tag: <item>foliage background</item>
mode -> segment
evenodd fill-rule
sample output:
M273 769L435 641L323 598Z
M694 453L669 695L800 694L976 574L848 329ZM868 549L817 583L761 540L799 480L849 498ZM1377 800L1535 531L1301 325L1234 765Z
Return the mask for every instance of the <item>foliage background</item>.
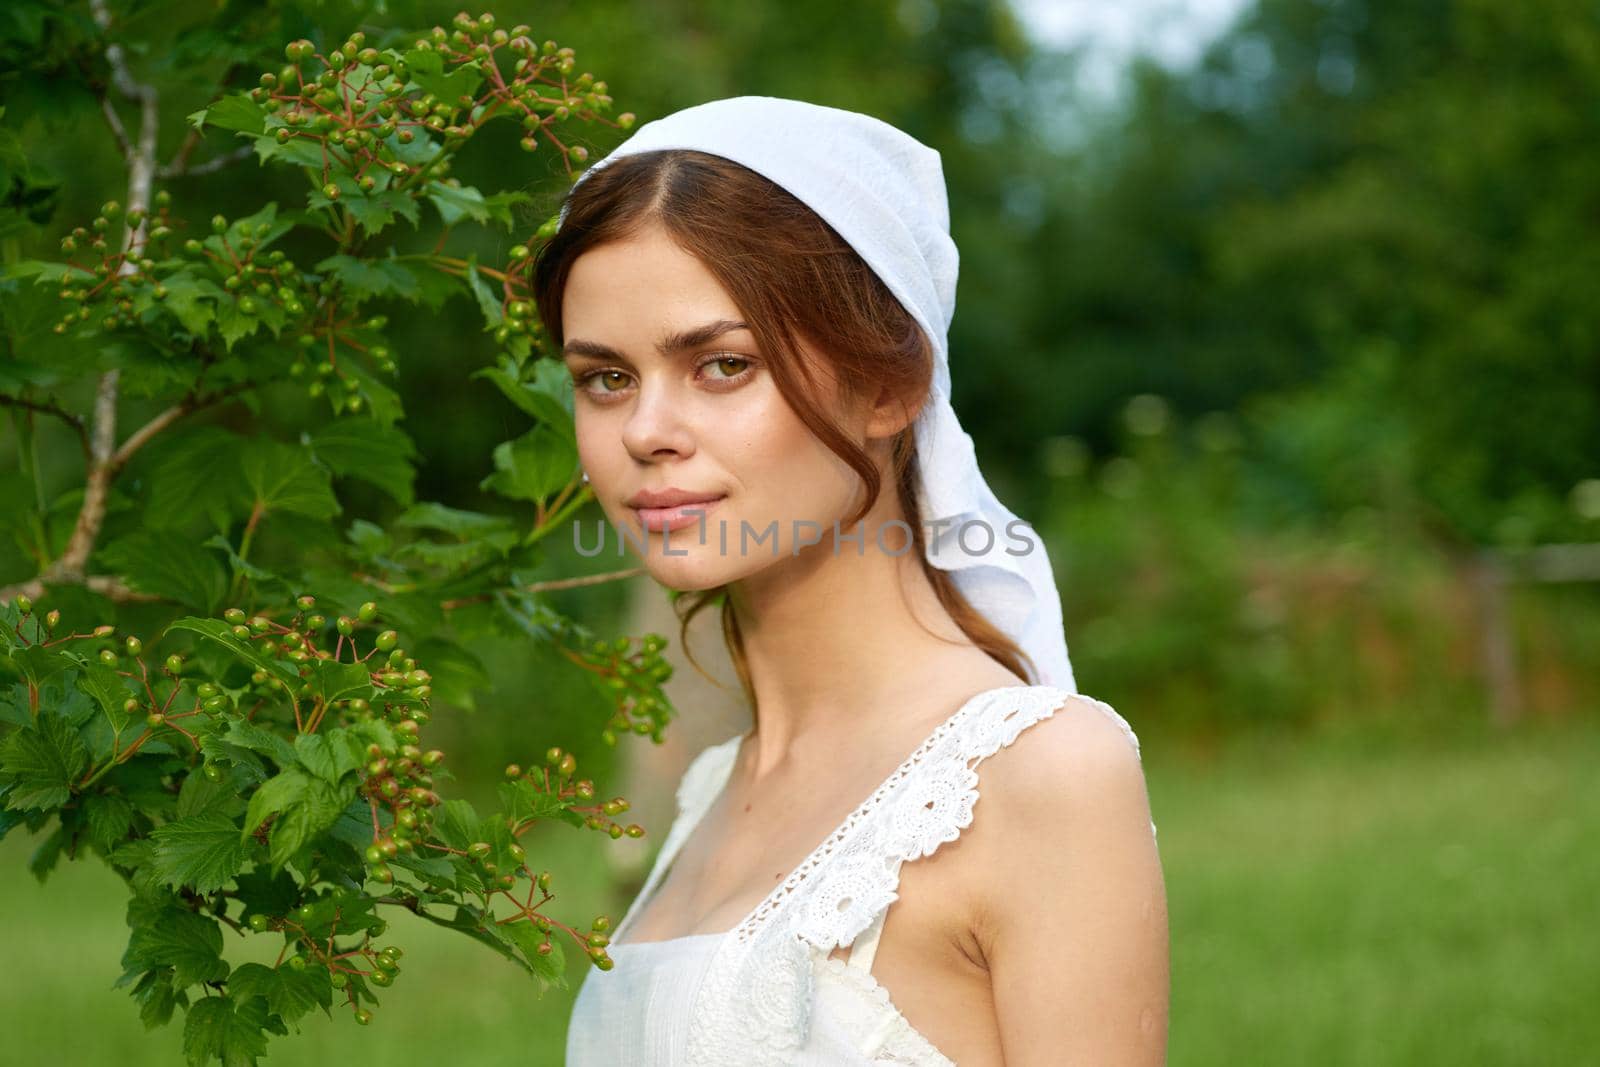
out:
M1518 663L1519 722L1493 730L1476 565L1542 544L1600 542L1600 301L1595 301L1600 20L1582 0L1260 0L1188 70L1138 64L1126 99L1104 108L1072 96L1075 57L1040 51L999 0L780 4L591 1L496 8L569 46L642 121L715 96L765 92L867 111L903 127L943 152L963 270L951 345L957 406L1001 498L1051 540L1080 686L1122 708L1142 734L1174 907L1173 1063L1231 1062L1247 1038L1286 1063L1557 1062L1579 1059L1600 1036L1580 1008L1595 999L1596 929L1583 916L1600 874L1578 845L1600 822L1593 767L1600 691L1600 593L1593 582L1512 582L1503 612ZM0 1054L99 1063L107 1050L172 1061L109 985L124 930L91 871L60 871L42 892L22 871L25 842L0 845L0 898L20 948L0 974L0 1004L27 1029ZM399 380L421 455L417 495L483 511L503 506L477 489L492 449L523 423L494 389L459 384L493 358L469 302L455 301L418 333ZM523 986L439 945L412 1011L393 1010L387 1033L323 1026L326 1051L386 1049L394 1063L475 1050L474 1062L558 1062L564 1002L527 1003ZM482 649L494 686L470 713L437 715L465 788L487 795L505 752L548 741L574 749L599 779L610 761L583 685L510 643ZM0 81L32 166L62 182L44 210L54 219L84 219L116 191L79 176L116 173L117 160L91 103ZM28 577L14 437L0 438L0 581ZM305 18L330 29L447 22L454 6L308 7ZM553 198L561 188L510 143L457 169L469 184L515 159L532 191ZM612 584L570 601L599 632L621 632L632 590ZM192 217L258 203L274 174L245 167ZM41 425L41 474L58 485L76 477L72 440ZM206 21L210 4L146 3L141 17L176 28ZM569 876L604 892L606 870L574 853ZM39 253L17 232L0 235L7 257ZM207 56L173 56L203 84ZM74 1024L81 1001L104 1026ZM618 915L633 887L611 887Z

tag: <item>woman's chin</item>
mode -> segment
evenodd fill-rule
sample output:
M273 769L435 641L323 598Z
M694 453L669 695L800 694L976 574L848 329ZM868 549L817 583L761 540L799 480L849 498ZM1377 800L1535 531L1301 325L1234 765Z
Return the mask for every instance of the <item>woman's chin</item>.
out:
M714 588L735 580L739 575L735 573L737 561L722 557L713 549L698 546L682 549L685 554L679 555L680 548L674 547L671 556L662 554L658 546L652 546L652 551L642 562L653 578L665 587L680 592L690 592Z

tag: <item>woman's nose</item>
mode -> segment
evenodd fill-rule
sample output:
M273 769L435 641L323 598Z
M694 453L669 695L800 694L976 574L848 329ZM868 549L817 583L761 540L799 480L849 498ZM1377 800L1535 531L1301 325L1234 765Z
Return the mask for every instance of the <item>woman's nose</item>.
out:
M654 388L647 384L642 385L623 428L623 443L633 457L643 463L673 455L683 459L692 454L694 446L690 423L681 398L658 385Z

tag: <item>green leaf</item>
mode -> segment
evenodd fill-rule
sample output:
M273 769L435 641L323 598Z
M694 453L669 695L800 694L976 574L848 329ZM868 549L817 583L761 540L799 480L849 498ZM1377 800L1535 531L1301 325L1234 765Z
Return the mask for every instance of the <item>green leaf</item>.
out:
M174 814L179 820L206 812L220 813L233 820L244 813L246 801L240 791L240 782L234 780L231 774L225 774L215 782L203 773L189 773L184 775L178 796Z
M0 659L10 663L19 673L36 687L42 687L47 681L70 667L73 663L61 651L44 647L42 643L16 649Z
M263 323L263 317L259 315L246 314L240 308L236 300L220 301L217 307L215 323L227 350L231 351L238 341L256 332Z
M109 853L128 833L132 825L133 808L126 798L116 794L98 793L85 797L83 803L92 841Z
M169 629L194 632L224 647L257 669L263 670L287 686L293 691L297 691L301 683L299 675L277 659L264 655L246 641L236 636L228 625L220 620L194 617L187 617L170 624Z
M300 887L291 874L284 871L274 872L264 866L258 866L250 871L240 875L235 880L240 901L244 904L247 914L261 914L269 916L285 916L300 898Z
M390 426L401 418L404 413L400 395L388 384L370 372L360 360L346 360L342 368L348 376L356 380L359 386L359 395L363 397L374 422L381 426Z
M34 726L19 729L0 744L0 782L10 786L6 796L6 805L14 810L51 809L59 807L71 798L71 784L87 769L88 753L75 728L61 716L41 714Z
M514 404L529 415L575 442L573 385L570 374L560 365L551 360L537 360L532 363L533 380L523 380L513 360L502 356L499 366L477 370L470 377L488 379Z
M311 670L310 681L314 693L325 703L358 697L370 699L374 690L369 667L359 663L347 663L330 660L312 660L307 665Z
M264 112L262 107L249 99L248 95L240 93L224 96L209 106L188 116L190 123L198 130L207 124L224 129L260 134L264 129Z
M406 52L405 57L410 82L441 100L453 102L463 95L475 95L482 78L482 72L476 60L462 64L448 74L444 70L444 59L438 52L412 49Z
M500 783L498 790L504 812L510 818L520 822L527 819L544 819L556 816L568 807L561 800L538 788L524 778L511 782Z
M342 201L365 233L370 237L393 223L397 216L403 217L415 227L420 224L420 211L416 200L410 192L396 189L386 189L364 194L358 191L343 197Z
M362 766L365 744L346 729L332 729L318 734L303 734L297 738L295 747L302 766L318 777L332 784L337 784L345 775Z
M392 296L407 300L416 298L421 293L416 275L403 264L388 260L359 258L339 253L325 259L315 266L318 271L330 274L347 290L365 297Z
M227 743L268 757L282 770L287 770L297 763L297 754L291 743L275 732L244 719L235 719L229 726L223 737Z
M564 957L560 940L540 932L530 921L523 920L500 925L498 929L513 941L524 956L532 973L542 980L540 986L540 996L552 985L562 988L566 987ZM546 956L538 953L538 946L546 940L550 940L551 950Z
M311 840L331 827L338 819L354 792L354 787L342 790L320 779L310 779L307 789L300 802L279 815L269 834L269 857L274 867L280 868Z
M119 734L129 725L132 717L123 710L123 705L133 694L120 674L110 667L100 662L83 659L79 661L82 675L78 680L78 688L93 699L103 711L110 722L114 733Z
M153 468L150 478L149 502L142 515L146 527L166 527L186 524L195 513L206 515L217 530L227 530L233 519L248 514L250 502L240 482L239 453L246 439L214 427L203 427L190 430L168 442L162 458Z
M63 825L57 825L37 847L28 862L28 869L42 885L60 860L66 837Z
M107 860L119 869L128 872L131 885L136 893L147 896L165 892L153 870L155 843L147 838L128 840L119 845Z
M172 983L172 972L170 968L161 968L145 973L136 986L132 994L140 1006L140 1018L147 1030L168 1024L178 1002Z
M202 543L204 547L215 549L224 555L232 571L258 583L282 583L283 578L240 557L232 545L221 533L211 535Z
M490 217L504 225L508 231L514 229L517 223L511 210L515 205L533 203L534 199L531 195L515 190L507 190L484 198L483 203Z
M483 821L468 801L457 798L445 802L436 808L435 831L440 840L454 849L465 849L471 844L482 839Z
M571 482L577 471L579 458L575 444L565 435L542 423L519 438L497 445L493 454L496 472L483 479L479 486L511 499L543 501Z
M512 523L507 518L451 508L438 503L424 502L409 509L396 519L396 524L403 527L441 531L463 539L478 540L497 533L512 531Z
M481 224L490 220L490 212L480 191L473 186L452 186L443 181L435 180L428 183L426 195L438 211L445 226L453 226L465 217Z
M270 776L266 763L253 751L232 743L216 734L207 733L199 735L202 754L207 761L225 765L238 771L249 785L257 785Z
M263 998L269 1011L291 1023L318 1007L329 1009L333 1000L329 971L322 967L307 967L303 972L284 967L271 968L258 963L246 963L235 969L228 979L229 992L239 1003L258 996Z
M269 815L277 815L268 836L270 858L274 868L280 868L310 840L333 825L348 802L344 792L325 781L311 777L302 770L288 770L262 784L251 799L245 822L245 834L253 833Z
M162 283L168 291L167 297L159 303L167 312L173 315L187 332L198 338L208 337L216 314L217 305L224 299L231 299L231 295L209 279L197 276L185 269L166 276Z
M196 983L221 980L228 974L228 965L221 959L222 935L217 921L164 901L153 901L144 897L134 897L128 906L128 924L131 928L130 942L122 960L126 973L133 974L165 966L173 967L173 985L177 990Z
M238 833L241 841L254 833L269 816L277 814L298 803L310 788L311 779L299 769L287 769L262 784L250 798L242 830Z
M476 263L476 254L468 256L465 281L471 293L477 302L489 328L498 327L502 322L504 317L501 302L480 275Z
M344 418L319 425L310 436L312 452L338 476L357 478L377 487L404 506L410 506L414 501L413 487L415 471L412 461L416 455L415 445L406 434L393 426L384 426L371 419Z
M222 888L243 868L247 855L246 847L233 820L220 813L212 811L197 814L157 828L149 835L156 843L154 866L160 877L172 886L187 885L204 894Z
M238 1006L229 995L201 998L188 1008L183 1037L184 1056L189 1067L203 1067L219 1059L223 1067L255 1067L258 1059L266 1054L267 1040L264 1030L267 1020L266 1004L252 999Z
M252 439L247 444L241 458L242 473L256 505L266 512L285 511L317 518L330 518L339 513L340 507L333 493L328 475L305 449L265 439Z
M99 556L104 565L116 573L124 575L129 585L145 593L170 599L202 612L213 611L227 594L227 574L214 555L175 531L146 528L133 531L102 549Z

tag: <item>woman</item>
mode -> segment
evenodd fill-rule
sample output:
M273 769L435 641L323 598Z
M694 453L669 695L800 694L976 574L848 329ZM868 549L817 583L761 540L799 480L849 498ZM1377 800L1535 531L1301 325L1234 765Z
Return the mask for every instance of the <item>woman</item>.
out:
M600 505L688 616L716 601L756 726L698 755L678 786L679 811L645 885L609 942L611 969L588 973L573 1012L567 1050L570 1067L604 1064L1157 1064L1164 1060L1168 977L1164 888L1135 737L1111 707L1075 693L1049 564L1039 540L989 493L950 405L945 339L954 303L956 265L938 153L869 116L773 97L741 97L704 104L648 124L580 178L535 269L538 308L574 379L579 455Z

